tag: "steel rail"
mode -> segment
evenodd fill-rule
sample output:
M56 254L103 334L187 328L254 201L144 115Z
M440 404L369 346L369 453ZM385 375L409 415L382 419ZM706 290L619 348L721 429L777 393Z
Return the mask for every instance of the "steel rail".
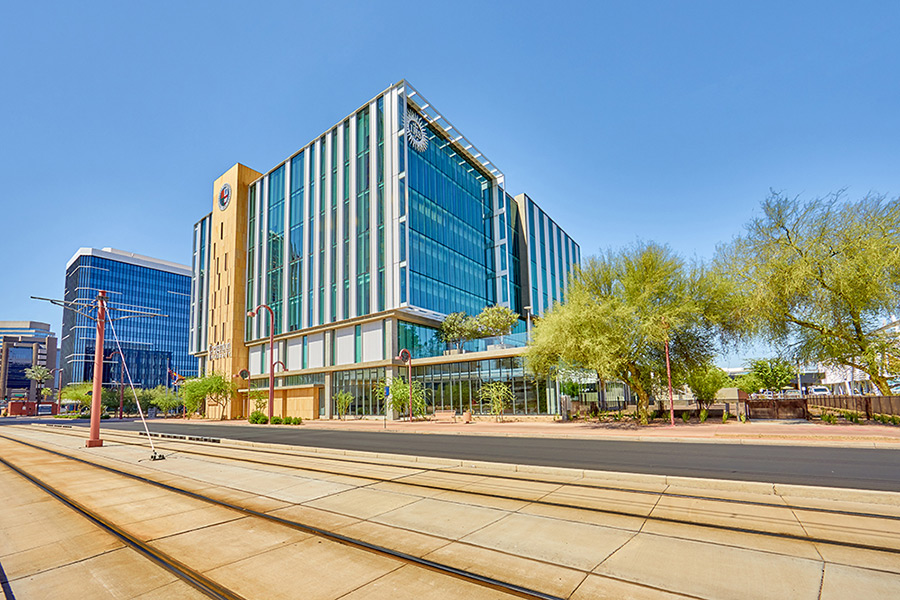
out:
M647 519L656 521L695 526L704 528L753 534L776 538L827 544L837 546L885 552L900 555L900 549L848 541L771 531L714 523L708 523L685 519L647 515L610 508L588 507L574 504L537 499L524 498L519 496L473 490L460 490L433 484L404 481L400 478L386 478L373 475L355 475L319 468L302 467L251 459L222 456L217 454L174 449L174 452L212 457L237 462L274 466L332 474L336 474L383 483L397 483L410 486L443 491L455 491L487 498L525 502L554 507L577 509L596 513ZM668 494L623 488L602 488L598 486L583 486L614 491L633 492L654 495L665 495L669 497L704 500L716 502L744 504L776 508L792 511L799 510L829 514L839 514L889 520L900 520L898 516L827 509L822 510L814 507L796 507L783 504L766 503L742 500L713 498L678 494ZM567 485L571 484L538 480L522 479L519 480ZM449 473L438 469L423 469L424 471ZM134 443L122 442L131 445L140 445ZM262 450L246 449L262 452Z
M279 517L236 504L217 499L195 492L157 481L105 465L99 464L1 434L0 438L15 442L31 448L161 488L172 492L263 519L348 546L357 548L460 579L471 583L531 600L565 600L559 597L434 561L367 542L318 527ZM99 517L92 518L89 510L81 506L76 502L50 491L51 494L60 498L108 529L115 532L115 526L107 523ZM0 457L0 461L31 480L30 476ZM139 540L122 531L122 535L127 536L136 544L141 544ZM169 560L189 571L189 567L182 565L173 559ZM240 596L220 596L243 600Z
M245 600L244 597L215 582L181 562L154 548L132 535L39 478L27 472L0 456L0 464L4 465L46 493L86 518L102 529L121 540L128 546L209 597L218 600Z
M787 509L811 513L840 515L900 521L900 515L895 515L805 506L797 506L737 498L721 498L683 493L662 492L588 483L555 481L533 477L524 477L513 474L487 475L469 471L452 471L442 468L418 467L386 464L358 458L338 456L307 456L296 453L250 447L220 446L234 451L289 457L299 459L311 459L414 470L419 472L396 478L380 477L376 475L349 475L342 471L320 467L302 466L245 458L230 457L220 454L166 447L174 452L218 458L248 463L299 469L318 473L342 475L384 483L395 483L444 491L459 491L454 489L433 484L402 481L407 477L415 476L422 472L460 474L487 477L491 476L522 482L558 485L585 489L624 492L643 495L719 502L729 504ZM221 438L210 438L177 434L161 434L150 432L156 437L166 438L176 442L189 443L204 442L221 444ZM473 490L465 493L515 500L541 503L541 501L515 496L499 496ZM605 510L567 504L558 506L605 512ZM131 441L123 441L119 438L120 443L137 446L142 444ZM128 434L118 431L112 435L121 435L127 439ZM142 437L144 432L133 432ZM620 514L635 515L627 512ZM103 435L109 436L109 431Z

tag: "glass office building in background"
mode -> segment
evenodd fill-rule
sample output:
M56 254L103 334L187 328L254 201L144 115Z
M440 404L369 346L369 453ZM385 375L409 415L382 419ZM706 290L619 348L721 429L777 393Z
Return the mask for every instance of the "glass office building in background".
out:
M569 275L580 259L580 247L527 196L508 194L504 174L407 81L400 81L357 109L280 163L262 174L238 164L213 185L214 210L195 225L191 349L201 360L201 371L249 369L252 387L266 384L270 319L265 310L246 318L246 311L264 303L273 311L274 359L283 363L277 382L287 403L294 388L317 386L318 416L332 415L331 397L343 388L360 397L354 408L358 414L376 414L382 409L369 398L374 382L395 374L399 348L407 347L417 361L474 362L445 371L455 390L472 390L471 379L518 377L521 412L546 413L554 410L545 398L525 398L535 388L525 384L521 361L527 319L564 300ZM513 335L498 343L473 343L471 355L506 345L504 361L494 368L477 360L488 356L445 357L446 346L437 339L437 327L448 313L463 311L473 315L494 304L507 306L522 318ZM472 395L460 391L446 396L462 410Z
M168 369L182 376L196 376L198 360L188 353L190 287L190 268L183 265L109 248L80 248L67 264L64 300L85 303L95 300L100 289L107 291L108 306L136 311L157 312L165 316L120 319L113 323L134 385L146 388L166 384ZM69 310L64 310L61 340L61 354L62 384L93 381L96 323L85 316ZM128 382L122 371L115 338L108 323L104 343L104 384ZM111 311L114 318L128 313Z
M37 384L27 378L25 371L36 364L52 370L57 368L57 339L54 333L50 331L50 324L30 321L0 321L0 404L4 404L11 399L34 401L39 400ZM42 386L52 389L56 387L56 375Z

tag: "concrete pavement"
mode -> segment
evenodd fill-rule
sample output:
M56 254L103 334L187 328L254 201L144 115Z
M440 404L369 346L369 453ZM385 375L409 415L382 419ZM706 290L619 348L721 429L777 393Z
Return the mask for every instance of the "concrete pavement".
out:
M900 595L900 494L846 490L841 498L829 490L788 486L781 490L757 484L691 481L619 474L620 480L609 480L608 474L530 467L528 482L510 477L520 471L503 464L470 464L395 455L378 460L372 455L327 451L310 456L305 449L280 450L270 464L242 462L250 449L265 453L261 444L205 444L211 456L179 454L177 449L198 446L166 440L168 461L146 463L147 448L122 445L111 438L103 448L83 450L81 432L15 431L17 435L86 457L255 506L273 515L297 519L449 565L507 579L564 598L731 598L888 599ZM168 500L129 485L109 487L110 493L85 496L95 507L114 513L122 505L122 518L174 556L192 558L202 571L249 597L398 598L485 597L405 568L392 570L378 561L361 561L351 573L331 548L324 553L308 539L283 539L280 531L244 527L246 520L189 508L179 499L168 509ZM44 475L75 486L83 477L46 465ZM690 515L726 527L710 528L670 520ZM801 538L810 530L848 543L825 543ZM328 475L308 469L328 464L344 466L343 474ZM764 535L736 530L730 525L793 536ZM884 514L888 519L876 521L846 512ZM348 596L342 578L363 585ZM868 550L854 545L874 542L886 550ZM828 513L801 510L805 506L828 508ZM609 487L629 483L635 492ZM375 472L389 481L372 483ZM577 483L598 483L600 487L572 486ZM742 500L737 503L716 502L717 498ZM421 486L439 482L445 490ZM617 514L591 508L623 509ZM705 484L709 497L697 496ZM4 455L16 454L6 445ZM9 560L0 550L0 563Z

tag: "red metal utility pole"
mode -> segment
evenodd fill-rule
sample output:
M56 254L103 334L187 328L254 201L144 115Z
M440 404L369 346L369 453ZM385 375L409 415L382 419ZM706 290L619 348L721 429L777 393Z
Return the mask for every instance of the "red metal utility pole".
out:
M100 420L104 353L103 353L106 312L106 291L100 289L97 299L97 322L95 349L92 395L90 433L89 438L86 442L86 447L98 447L104 445L100 437Z

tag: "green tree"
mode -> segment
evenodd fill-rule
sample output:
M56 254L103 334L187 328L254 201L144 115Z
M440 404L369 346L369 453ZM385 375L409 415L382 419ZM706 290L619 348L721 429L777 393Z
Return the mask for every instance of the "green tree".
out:
M578 397L580 392L581 387L579 383L570 379L566 379L560 382L560 393L574 399Z
M478 328L476 319L468 315L464 312L455 312L448 315L441 324L439 334L440 338L445 342L455 345L457 349L461 349L463 343L468 340L475 339L479 336Z
M409 413L410 388L402 377L393 377L389 387L383 379L377 382L373 391L374 395L378 401L385 405L386 409L390 409L400 414ZM412 381L412 409L414 417L423 417L426 413L426 391L421 381ZM390 394L385 404L385 391L388 386L390 390Z
M759 359L751 361L751 374L755 376L761 384L763 389L775 391L779 391L794 379L796 374L791 364L782 359L776 358L769 359Z
M527 365L536 374L547 374L560 367L591 368L604 380L618 379L627 383L636 397L639 417L642 424L648 423L650 393L666 389L664 343L669 339L673 381L677 385L684 381L685 373L712 360L714 331L729 332L732 325L728 289L700 265L688 266L668 248L652 243L638 243L631 247L590 259L572 278L566 302L552 307L533 329L533 339L527 351Z
M503 305L495 305L484 308L481 313L474 318L474 325L479 337L492 337L497 336L502 337L508 335L519 320L519 315Z
M82 383L71 383L67 385L61 390L59 395L60 399L71 402L75 402L79 403L79 410L85 411L90 409L92 397L92 382L84 382Z
M37 386L38 402L43 396L43 390L45 382L53 378L52 371L41 365L33 365L25 369L25 377L35 382Z
M352 395L348 392L344 390L340 390L335 396L335 405L340 419L343 419L346 413L353 401Z
M730 377L721 369L711 363L707 363L689 372L686 379L686 383L691 390L701 408L708 408L715 400L719 390L730 385L731 381Z
M181 387L181 394L186 411L189 415L195 413L199 412L204 408L205 402L207 396L208 386L204 377L186 378Z
M748 373L735 378L735 384L738 389L748 394L754 394L764 389L764 385L757 375L753 373Z
M514 401L515 396L509 385L503 382L496 381L483 384L479 389L479 398L483 404L487 404L492 415L497 415L500 420L502 420L503 410Z
M220 418L224 418L224 412L227 405L228 401L232 399L236 390L236 386L232 379L223 374L214 372L205 376L207 384L206 395L206 400L210 403L221 408L220 413Z
M249 400L253 401L254 405L256 411L262 412L267 410L268 398L268 390L264 390L257 388L251 390L249 393Z
M900 199L888 200L883 197L867 197L855 202L844 202L841 194L805 202L773 192L762 204L762 214L747 224L745 234L719 249L716 262L722 272L729 277L741 294L741 317L755 333L774 343L788 347L794 360L855 368L865 373L884 395L890 395L889 379L900 371L900 335L882 329L882 322L900 303Z
M175 390L167 389L166 386L160 385L154 388L143 391L143 395L139 396L143 408L149 403L157 407L166 417L170 411L179 409L182 405L182 399L175 394Z

